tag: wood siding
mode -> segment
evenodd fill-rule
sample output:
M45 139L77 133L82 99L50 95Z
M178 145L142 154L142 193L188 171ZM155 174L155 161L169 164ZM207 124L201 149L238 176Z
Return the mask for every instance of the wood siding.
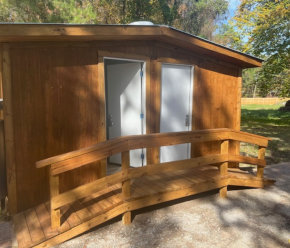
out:
M104 55L113 57L138 58L147 62L146 74L147 78L146 96L147 120L147 133L159 132L160 112L160 90L161 62L171 63L190 64L195 66L195 74L193 108L193 129L219 128L224 127L239 130L238 109L238 68L231 65L195 54L187 50L163 43L142 41L111 42L56 42L46 43L42 42L11 44L10 52L11 72L11 99L13 114L13 132L16 186L16 195L14 201L17 205L16 212L29 208L45 201L49 198L49 175L47 169L35 169L35 162L42 159L91 145L102 141L105 136L104 98L100 99L103 94L103 76L98 74L98 63ZM62 191L95 179L104 171L95 164L65 174L60 177L60 186ZM209 144L192 148L192 157L217 150L214 144ZM157 163L159 158L159 153L158 149L152 149L148 154L148 160Z
M235 130L240 130L240 98L239 73L239 69L228 67L210 62L207 62L195 67L194 74L194 85L193 108L193 129L198 130L198 129L219 128L231 128ZM192 157L213 153L219 153L219 148L218 143L214 142L196 146L192 145ZM237 143L231 143L229 150L235 155Z
M40 159L88 146L99 141L99 110L97 72L97 52L95 48L72 47L41 47L11 48L12 88L12 96L14 119L13 119L17 190L17 211L25 209L48 199L49 194L48 187L48 173L46 169L39 170L35 168L35 162ZM79 185L97 178L96 166L91 165L72 173L67 173L61 176L60 183L63 191L75 185Z

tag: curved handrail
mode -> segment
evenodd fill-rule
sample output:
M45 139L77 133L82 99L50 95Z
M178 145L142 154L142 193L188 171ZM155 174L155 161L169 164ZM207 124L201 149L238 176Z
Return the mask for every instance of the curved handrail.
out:
M265 160L260 159L236 155L221 154L217 155L210 155L183 160L147 165L143 167L135 168L130 168L127 173L121 171L96 180L92 182L78 187L70 190L61 194L57 196L52 199L52 207L56 209L60 207L91 195L92 194L99 190L106 188L110 186L130 179L134 179L142 177L159 173L161 171L164 173L172 171L181 170L189 170L199 166L219 164L225 162L244 162L249 164L258 165L264 168L265 164Z
M163 146L167 146L185 143L195 143L226 140L232 140L254 144L262 147L266 147L270 138L224 128L219 129L211 129L172 133L159 133L140 135L125 136L105 141L89 147L70 152L49 158L36 162L36 167L41 168L52 164L55 174L63 173L63 172L80 167L84 165L104 159L118 153L131 150L143 148L150 148Z
M219 166L220 178L227 178L228 162L242 162L257 165L257 177L263 178L263 170L266 164L265 158L265 149L268 144L269 138L224 128L222 129L211 129L172 133L160 133L144 135L139 135L122 137L102 142L93 146L60 155L36 162L37 168L41 168L50 165L50 195L51 219L52 227L60 227L60 208L65 205L90 195L100 189L122 182L122 194L123 200L130 199L130 183L132 179L155 173L174 170L186 170L197 166L210 165ZM160 147L186 143L212 142L220 141L220 153L165 163L157 163L134 169L130 169L130 155L129 151L134 149ZM59 182L61 173L75 169L87 164L105 159L117 153L122 153L122 171L108 176L104 176L90 183L85 184L65 192L60 193ZM229 154L229 141L231 140L259 145L258 158ZM223 186L219 194L224 198L227 189Z

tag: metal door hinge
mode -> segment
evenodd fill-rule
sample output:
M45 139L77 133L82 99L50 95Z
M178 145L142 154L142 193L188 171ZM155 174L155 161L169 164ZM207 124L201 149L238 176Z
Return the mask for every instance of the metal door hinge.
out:
M114 124L114 123L112 119L112 115L110 113L107 118L108 127L112 127Z
M186 115L185 118L185 126L188 126L186 127L190 126L190 119L189 115Z

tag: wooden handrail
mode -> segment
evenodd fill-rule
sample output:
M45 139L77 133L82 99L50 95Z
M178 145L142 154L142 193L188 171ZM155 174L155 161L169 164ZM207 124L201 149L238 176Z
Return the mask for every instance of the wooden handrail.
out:
M206 165L213 165L225 162L242 162L260 166L265 168L265 161L259 159L242 156L223 154L218 155L211 155L184 160L148 165L135 169L136 168L131 168L127 171L122 171L96 180L88 184L82 185L58 195L52 198L52 208L56 209L80 199L84 198L92 194L97 191L113 185L119 183L133 179L155 174L162 172L162 173L172 171L180 170L191 169L195 167Z
M61 207L91 195L97 191L118 183L122 183L122 194L124 202L130 199L130 191L131 179L162 172L162 173L177 170L189 170L197 166L212 165L218 165L221 179L227 177L229 162L242 162L257 165L258 169L257 177L263 178L263 169L266 164L265 159L265 149L270 139L260 136L228 129L209 129L195 131L172 133L162 133L121 137L103 142L90 147L71 152L50 158L37 162L37 167L40 168L50 165L51 220L52 226L55 228L60 226L60 209ZM220 154L207 155L184 160L162 163L157 163L134 169L129 167L130 161L130 150L145 148L150 148L187 143L209 142L210 141L220 141ZM59 183L59 177L61 173L77 168L89 163L102 160L118 153L122 153L122 171L108 176L104 176L90 183L85 184L60 194ZM248 157L230 154L229 149L229 140L246 142L259 146L258 158ZM123 221L126 225L131 222L131 211L125 211L123 215ZM227 193L227 183L220 188L220 197L226 197Z
M267 147L268 142L270 139L265 137L234 130L222 128L224 129L216 129L198 130L185 132L171 133L159 133L143 135L125 136L102 142L92 146L49 158L36 162L36 167L41 168L52 164L52 174L55 175L77 168L90 163L104 159L118 153L121 153L130 150L145 148L149 148L187 143L196 143L212 141L220 141L228 139L238 141L245 142L257 145L261 147Z

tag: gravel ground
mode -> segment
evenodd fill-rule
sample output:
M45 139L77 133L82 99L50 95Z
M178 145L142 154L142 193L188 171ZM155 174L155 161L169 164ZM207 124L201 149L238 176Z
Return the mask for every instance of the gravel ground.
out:
M219 199L216 191L198 195L181 200L144 209L134 213L135 217L131 225L124 226L121 222L119 217L91 231L57 246L56 248L97 248L114 247L135 248L162 247L166 248L187 247L204 248L211 247L241 248L245 247L256 248L290 247L290 163L282 163L284 164L268 165L265 171L266 176L277 180L274 186L263 189L233 189L229 191L227 199ZM1 243L2 237L3 223L0 225L0 247L5 247L5 241ZM5 222L6 228L10 229L11 223Z

